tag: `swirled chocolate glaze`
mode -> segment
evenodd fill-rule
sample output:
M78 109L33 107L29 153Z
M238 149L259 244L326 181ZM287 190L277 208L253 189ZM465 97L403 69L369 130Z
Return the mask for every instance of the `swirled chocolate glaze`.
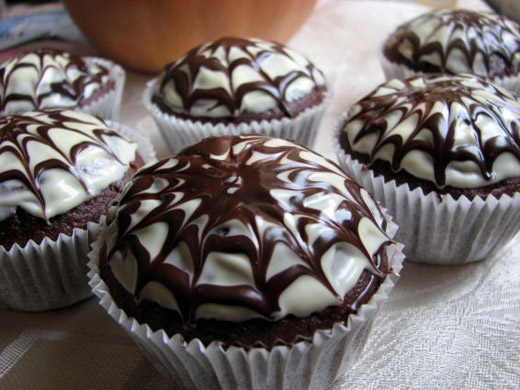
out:
M320 103L326 90L325 79L321 71L303 56L280 44L256 39L223 38L217 41L205 44L191 50L186 56L167 66L156 82L153 100L164 112L192 118L230 119L244 117L251 119L263 118L268 111L274 117L294 117L306 108Z
M370 167L380 161L388 163L393 172L405 171L414 177L435 184L438 189L447 186L459 188L474 188L488 186L510 178L518 178L520 171L520 104L515 96L502 89L475 76L464 74L453 76L433 74L399 80L395 79L381 85L351 108L340 133L340 143L346 152L352 154Z
M520 68L520 25L497 14L465 10L435 10L424 14L398 27L396 31L386 40L383 50L385 56L391 61L399 64L403 64L412 69L424 72L443 72L452 74L465 73L471 73L487 78L500 77L519 74Z
M0 119L0 220L4 220L19 207L30 214L47 220L54 216L68 211L98 194L112 183L121 179L136 156L137 144L127 140L110 128L101 119L87 114L61 109L28 112Z
M338 166L306 148L288 141L260 136L226 136L210 138L184 150L174 158L166 159L141 170L133 179L109 218L106 246L101 255L101 263L107 263L116 279L138 302L151 301L177 313L187 326L200 319L213 319L236 322L256 318L275 320L290 314L303 317L331 306L342 304L343 298L356 284L364 270L383 278L388 270L382 259L391 241L385 233L386 220L368 193L344 175Z
M33 52L25 53L14 56L0 65L0 106L3 114L8 115L40 109L49 108L70 108L85 105L99 94L114 88L114 81L110 79L108 69L89 58L85 58L58 50L43 49Z

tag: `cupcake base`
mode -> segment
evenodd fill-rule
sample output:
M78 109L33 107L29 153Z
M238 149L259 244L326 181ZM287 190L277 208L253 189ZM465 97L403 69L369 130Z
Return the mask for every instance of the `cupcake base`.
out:
M235 124L218 124L195 122L190 120L180 119L161 111L152 101L152 97L156 80L152 80L148 84L143 95L143 103L154 119L166 142L172 155L176 153L183 148L196 143L207 137L225 135L260 134L277 138L291 139L312 148L323 116L332 98L332 89L328 85L326 95L321 103L304 111L295 118L284 118L277 120Z
M403 260L400 244L389 247L388 254L389 265L395 273L388 275L377 291L366 304L362 305L356 314L350 315L346 324L335 324L332 329L315 331L312 342L302 341L290 346L276 346L271 349L260 348L226 347L219 341L214 341L206 346L197 338L187 343L178 334L170 338L163 330L153 331L147 324L141 324L118 307L111 296L108 287L99 275L99 250L106 238L102 232L90 253L89 272L90 284L105 310L118 322L143 349L159 371L167 375L176 383L187 389L323 389L330 387L335 379L353 364L365 344L374 317L396 282ZM391 237L398 227L389 221L388 233Z
M60 234L55 241L45 237L40 244L30 241L22 247L16 244L8 250L0 245L0 308L22 311L42 311L64 307L80 301L92 295L87 276L88 269L87 265L91 242L96 238L100 223L89 222L86 229L74 229L71 235ZM125 126L113 122L107 121L110 126L125 136L138 144L138 153L143 159L145 163L155 161L155 152L149 140Z
M334 136L335 151L340 164L344 171L364 187L382 204L400 227L395 239L405 245L404 252L408 260L424 263L454 265L482 260L494 254L506 245L518 231L520 226L520 192L511 196L504 194L498 199L492 195L484 199L477 196L471 200L463 196L455 199L448 194L441 195L431 192L425 195L420 188L410 189L407 184L398 185L394 180L386 182L382 176L377 176L364 165L347 155L338 142L340 124L346 120L345 116L340 120Z

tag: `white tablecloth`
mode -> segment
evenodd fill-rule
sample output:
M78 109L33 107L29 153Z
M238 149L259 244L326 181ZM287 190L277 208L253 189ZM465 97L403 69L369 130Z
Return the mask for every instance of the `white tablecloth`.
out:
M389 301L379 314L362 356L352 369L333 386L337 389L520 389L520 236L511 244L495 257L476 264L454 267L431 266L407 263ZM6 390L17 389L163 389L176 387L157 373L138 348L98 305L94 298L66 309L38 314L31 314L0 311L0 388ZM355 1L323 0L290 45L310 57L324 70L335 89L335 97L323 123L315 148L333 159L331 133L336 119L342 111L384 80L378 61L378 50L384 37L397 25L425 10L410 3L396 3L380 1ZM141 93L148 76L129 73L122 111L122 122L151 137L161 157L168 153L154 124L141 105ZM461 6L484 7L480 0L458 0Z

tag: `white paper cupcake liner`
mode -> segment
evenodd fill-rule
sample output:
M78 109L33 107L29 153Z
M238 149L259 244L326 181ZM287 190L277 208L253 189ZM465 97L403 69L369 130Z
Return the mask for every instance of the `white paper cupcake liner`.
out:
M78 108L78 110L106 119L116 121L118 120L126 76L124 69L119 65L111 61L105 59L93 57L86 57L85 60L104 66L109 70L109 79L115 82L114 88L112 90L108 91L87 105Z
M385 75L387 81L393 79L401 79L424 74L429 74L422 72L413 70L402 64L393 63L389 60L380 51L380 63ZM507 76L502 78L496 77L487 80L490 82L520 96L520 75L516 76Z
M277 138L291 139L307 146L312 147L324 114L332 99L333 92L331 87L327 85L327 93L322 103L316 106L307 109L295 118L283 118L279 120L263 121L254 121L250 123L230 124L216 124L196 122L177 118L161 111L152 101L152 96L157 79L149 81L143 95L143 103L154 119L166 142L171 153L174 154L185 147L196 143L207 137L222 135L238 135L255 133Z
M332 329L317 331L314 335L312 342L299 342L290 347L284 346L277 346L270 350L259 348L246 349L239 347L224 348L220 342L215 341L205 347L197 338L187 343L178 335L170 337L162 330L154 331L146 324L140 324L133 318L127 316L112 299L108 287L100 277L98 265L100 248L105 240L106 228L95 243L90 254L89 271L90 284L101 305L131 336L143 349L153 364L163 373L171 377L172 382L185 389L326 389L355 362L364 345L374 318L382 304L386 300L398 277L404 256L401 251L403 245L395 244L389 248L389 264L395 273L388 275L377 291L366 304L362 305L356 315L350 315L346 325L336 324ZM391 220L387 231L392 237L397 227Z
M71 236L60 234L56 241L46 238L39 244L29 241L23 248L16 244L7 251L0 245L0 308L24 311L43 311L67 306L89 297L92 293L88 285L87 270L88 254L90 250L90 243L96 238L100 223L89 222L87 229L74 229ZM133 141L138 143L138 152L146 163L155 161L155 152L151 143L148 139L124 126L113 122L107 121L114 129Z
M454 198L450 195L439 195L435 193L424 194L419 187L411 191L407 184L398 185L393 181L386 182L382 176L377 176L363 164L347 155L339 143L339 133L341 125L347 118L346 113L339 122L334 135L334 148L340 164L345 171L375 197L387 210L399 227L395 239L404 245L404 252L408 259L417 262L450 265L462 264L481 260L494 254L506 245L520 229L520 192L513 196L503 195L498 199L493 196L483 199L476 196L472 201L465 197Z
M61 234L56 241L46 238L39 244L30 241L23 248L15 244L8 252L0 246L0 300L5 308L23 311L42 311L67 306L90 296L86 275L87 271L86 260L89 249L89 242L97 233L99 225L95 223L89 223L86 230L76 228L71 236Z

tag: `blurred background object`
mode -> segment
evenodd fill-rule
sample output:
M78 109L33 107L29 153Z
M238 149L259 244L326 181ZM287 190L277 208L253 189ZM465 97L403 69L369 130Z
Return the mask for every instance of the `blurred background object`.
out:
M520 23L520 0L485 0L494 10Z
M241 0L163 0L143 1L121 0L64 0L65 5L71 16L94 47L102 54L131 69L151 73L158 72L168 63L183 55L190 49L204 42L227 36L255 37L285 43L299 28L313 11L316 0Z
M48 2L44 4L40 1L36 2L15 2L14 6L12 1L6 2L0 0L0 61L7 59L19 51L27 51L42 48L52 48L70 51L79 54L93 54L94 51L67 13L60 2Z

